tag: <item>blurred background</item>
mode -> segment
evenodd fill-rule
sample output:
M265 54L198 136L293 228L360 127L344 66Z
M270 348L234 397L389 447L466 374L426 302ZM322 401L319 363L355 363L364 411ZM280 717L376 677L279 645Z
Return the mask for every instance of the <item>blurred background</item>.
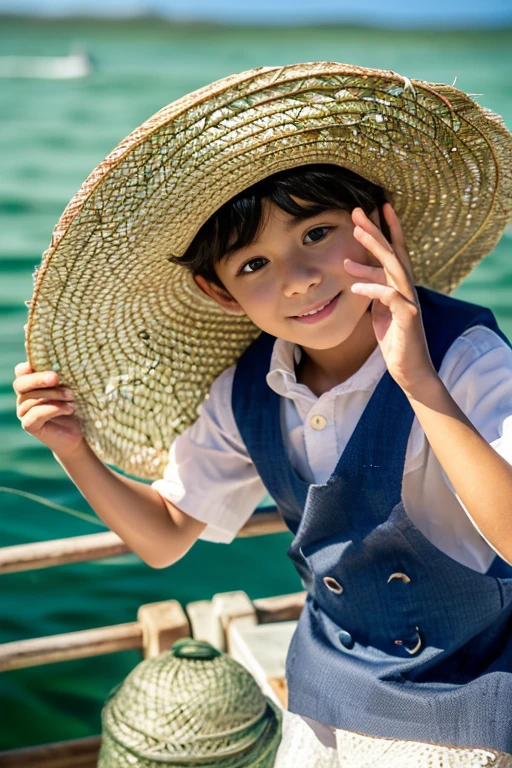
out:
M23 302L31 297L32 275L61 212L87 175L125 135L163 106L186 93L232 73L258 66L329 60L393 70L412 78L453 84L472 95L481 105L501 114L512 129L512 5L509 0L479 2L434 0L416 5L406 0L262 0L251 4L232 0L103 0L93 3L70 0L0 0L0 416L1 420L0 467L0 547L101 531L102 527L4 490L10 487L83 512L91 511L47 449L23 432L16 417L12 385L14 364L25 359L23 326L28 316ZM199 542L181 562L166 570L152 570L133 556L18 574L0 576L0 642L134 621L139 604L172 598L181 600L208 599L216 592L241 589L254 598L301 590L301 585L285 555L290 538L288 534L234 541L229 547ZM100 709L111 688L141 659L136 651L0 674L0 750L100 733ZM512 232L506 233L493 254L478 266L455 295L492 307L504 331L512 338Z

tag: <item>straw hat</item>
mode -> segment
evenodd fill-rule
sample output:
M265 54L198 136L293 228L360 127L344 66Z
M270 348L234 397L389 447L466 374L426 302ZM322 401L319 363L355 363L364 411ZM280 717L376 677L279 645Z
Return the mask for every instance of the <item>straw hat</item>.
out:
M157 768L164 766L235 768L272 768L281 737L281 713L278 707L264 695L252 675L240 664L208 643L187 638L175 643L169 651L141 662L111 694L102 711L102 744L97 768Z
M343 166L384 187L400 218L413 263L416 283L450 293L480 260L494 248L512 214L512 137L501 119L454 87L409 79L394 72L321 62L278 67L263 67L227 77L166 106L124 139L88 177L60 218L37 274L27 329L27 356L35 371L54 368L74 393L87 440L102 459L143 478L161 477L173 439L193 422L213 380L237 359L259 332L248 318L228 315L196 286L188 270L167 261L171 255L182 256L201 225L228 199L269 174L308 163L331 163Z

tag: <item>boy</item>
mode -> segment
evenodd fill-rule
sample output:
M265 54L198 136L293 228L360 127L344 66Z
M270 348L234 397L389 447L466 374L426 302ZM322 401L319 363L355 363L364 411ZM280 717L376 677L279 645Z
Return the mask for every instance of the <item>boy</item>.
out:
M182 556L200 535L229 541L268 488L295 537L289 553L308 590L308 599L286 661L291 710L308 719L323 740L332 736L343 754L348 738L361 733L399 740L406 751L414 741L456 747L469 766L477 748L492 750L496 761L510 759L512 736L508 715L512 702L511 627L512 617L512 543L508 510L512 481L503 424L510 411L511 352L490 312L414 286L411 264L399 220L380 186L329 164L304 165L276 173L232 197L198 230L184 254L169 260L189 267L196 285L231 317L248 317L263 333L217 379L195 425L174 442L167 476L148 487L118 475L101 463L85 439L55 373L31 373L27 363L17 367L18 414L25 429L44 440L102 519L151 565L162 568ZM391 78L385 93L396 96L396 79ZM429 220L433 230L442 220L442 214ZM376 101L384 90L380 73ZM449 234L457 238L462 222Z

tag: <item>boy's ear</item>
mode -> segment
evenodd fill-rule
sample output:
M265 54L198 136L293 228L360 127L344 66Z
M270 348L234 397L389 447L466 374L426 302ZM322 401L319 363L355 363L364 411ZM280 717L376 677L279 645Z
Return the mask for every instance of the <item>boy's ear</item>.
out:
M226 290L206 280L203 276L195 275L193 279L201 290L220 305L227 313L238 316L242 316L246 314L242 307L231 296Z

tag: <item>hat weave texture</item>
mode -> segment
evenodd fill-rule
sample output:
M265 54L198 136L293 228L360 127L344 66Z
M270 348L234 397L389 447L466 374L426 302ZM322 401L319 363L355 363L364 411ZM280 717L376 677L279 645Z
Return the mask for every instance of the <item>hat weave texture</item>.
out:
M384 187L401 221L414 270L415 283L450 293L498 241L512 215L512 138L502 119L454 87L409 79L394 72L323 62L278 67L263 67L225 78L167 105L123 140L90 175L62 214L36 276L27 332L27 356L34 370L59 369L61 381L73 390L86 438L101 458L136 476L161 478L173 439L195 421L213 380L236 360L260 331L247 317L228 315L199 289L186 268L168 262L170 256L182 256L202 224L232 196L272 173L309 163L330 163L345 167Z
M251 674L235 660L206 643L188 638L175 644L171 650L142 662L131 672L122 684L112 692L102 711L102 742L98 768L126 768L133 766L144 768L158 768L162 766L217 766L221 768L271 768L281 738L281 713L271 700L265 697Z

